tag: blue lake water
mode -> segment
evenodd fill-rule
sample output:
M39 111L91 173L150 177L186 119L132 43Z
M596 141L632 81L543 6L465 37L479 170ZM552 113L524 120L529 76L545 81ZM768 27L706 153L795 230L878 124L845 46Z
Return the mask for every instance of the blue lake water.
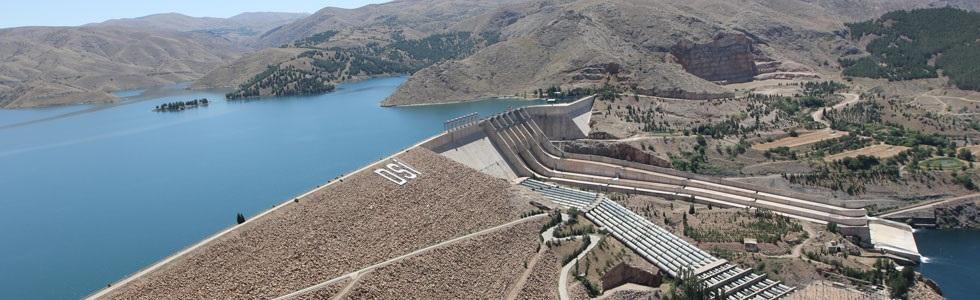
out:
M341 85L336 92L319 96L278 98L244 102L224 102L222 91L188 91L178 86L120 93L131 98L121 104L106 106L79 106L24 110L0 110L0 299L56 299L79 298L235 223L235 213L255 214L344 173L395 152L441 131L443 120L473 112L486 116L505 109L534 103L527 101L499 101L419 107L381 108L378 104L404 81L403 77L375 79ZM211 106L174 113L155 113L150 110L160 103L206 97L212 100Z
M977 284L980 284L980 231L974 230L920 230L915 233L917 245L920 252L925 258L919 269L925 276L937 282L945 297L954 300L977 299Z

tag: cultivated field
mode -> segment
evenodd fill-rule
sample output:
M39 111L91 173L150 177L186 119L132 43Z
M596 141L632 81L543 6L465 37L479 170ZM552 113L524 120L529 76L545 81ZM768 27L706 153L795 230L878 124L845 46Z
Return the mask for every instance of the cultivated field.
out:
M755 80L750 82L733 84L726 85L726 87L732 88L738 91L744 91L752 93L767 95L771 95L792 96L801 92L799 85L804 80L778 79L769 79L767 80Z
M892 157L908 149L908 147L883 144L879 144L844 152L828 156L823 159L828 162L842 159L848 157L855 157L861 155L872 156L880 158L887 158Z
M770 142L752 145L752 148L758 150L763 151L775 148L782 147L795 148L826 140L842 137L848 134L848 132L825 129L827 130L820 130L802 134L795 137L787 137Z
M374 173L375 166L335 182L295 202L291 202L257 219L252 220L155 270L111 291L106 298L119 299L158 299L162 298L201 299L219 296L231 299L266 299L280 296L407 253L454 238L512 221L533 208L527 203L532 200L545 201L520 192L508 182L479 173L425 149L417 148L396 157L422 173L401 187Z

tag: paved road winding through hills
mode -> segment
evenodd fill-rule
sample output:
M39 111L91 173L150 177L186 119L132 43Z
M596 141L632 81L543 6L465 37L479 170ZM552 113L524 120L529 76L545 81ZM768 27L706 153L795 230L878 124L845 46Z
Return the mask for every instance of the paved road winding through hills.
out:
M878 217L885 218L915 210L917 210L936 206L959 200L965 199L973 197L980 198L980 193L976 193L972 194L966 195L950 198L942 199L921 203L907 207L891 212L880 215Z
M583 251L574 259L564 266L561 270L559 281L559 299L564 300L572 299L571 298L568 292L568 275L575 264L592 250L598 243L600 239L600 235L593 234L589 235L590 245Z

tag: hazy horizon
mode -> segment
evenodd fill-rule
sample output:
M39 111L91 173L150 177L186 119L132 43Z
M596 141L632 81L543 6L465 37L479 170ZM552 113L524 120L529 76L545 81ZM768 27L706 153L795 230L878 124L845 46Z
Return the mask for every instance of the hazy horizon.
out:
M38 1L9 3L0 13L0 28L8 28L30 26L78 26L91 23L97 23L112 19L129 18L136 18L154 14L177 13L197 17L210 17L225 18L248 12L268 12L313 13L325 7L355 8L370 4L388 2L388 0L341 0L319 1L287 0L273 1L214 1L204 2L200 1L180 0L161 2L101 1L86 1L82 2L59 0L42 0Z

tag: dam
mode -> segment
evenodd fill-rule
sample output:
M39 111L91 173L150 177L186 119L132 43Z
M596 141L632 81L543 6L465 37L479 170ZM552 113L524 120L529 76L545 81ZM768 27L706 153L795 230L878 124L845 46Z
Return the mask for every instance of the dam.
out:
M590 220L643 258L673 277L693 274L729 299L777 299L793 292L795 288L714 256L676 236L602 195L608 192L647 194L670 199L695 201L725 207L764 209L792 218L820 224L836 223L845 234L857 237L869 247L914 262L920 260L910 228L898 223L869 217L864 209L846 208L830 200L604 157L564 152L551 141L577 139L587 137L594 98L588 97L570 103L524 107L485 118L469 115L448 121L444 132L327 183L169 257L90 296L89 299L143 298L148 300L165 294L195 298L218 294L254 298L306 298L332 289L333 284L364 280L364 274L373 274L406 260L422 257L434 247L472 236L482 236L505 228L540 222L540 215L527 217L528 202L578 208ZM358 291L348 285L342 292L363 295L381 293L384 289ZM242 284L263 288L241 291Z
M548 106L533 106L508 111L488 118L480 122L468 123L453 129L453 138L432 140L424 146L477 170L505 179L530 178L597 191L648 194L672 199L689 200L725 207L766 209L778 214L817 224L836 223L843 233L860 238L862 244L913 262L918 262L921 258L916 248L911 227L898 222L869 217L865 209L846 208L840 203L814 196L703 176L686 172L600 156L565 152L555 146L551 141L583 138L587 136L593 98L587 97L575 102Z

